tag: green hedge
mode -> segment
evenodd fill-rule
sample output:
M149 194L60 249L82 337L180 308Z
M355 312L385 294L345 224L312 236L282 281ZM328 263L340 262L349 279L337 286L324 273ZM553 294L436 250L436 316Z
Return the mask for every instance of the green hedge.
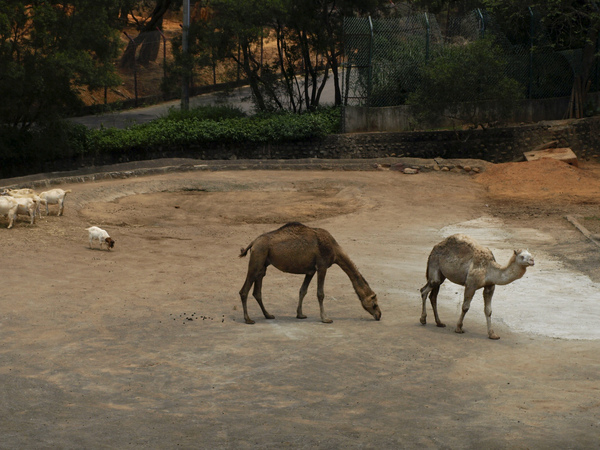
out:
M225 118L220 120L208 119L193 115L170 115L142 125L136 125L126 129L105 129L90 131L88 147L96 153L125 151L138 148L162 148L172 146L180 147L192 145L223 144L238 144L243 143L256 144L279 143L320 139L329 134L339 133L340 127L340 111L334 107L313 113L265 115L250 117Z
M42 125L26 131L0 125L0 177L10 177L52 170L61 170L60 161L77 159L85 163L86 157L118 156L125 160L134 160L141 149L148 154L199 146L271 144L295 142L318 139L340 132L341 116L338 108L328 108L309 113L299 114L284 113L278 114L264 114L248 117L241 111L225 107L202 107L186 112L172 110L168 115L146 124L134 125L126 129L104 128L97 130L89 130L85 126L66 121Z

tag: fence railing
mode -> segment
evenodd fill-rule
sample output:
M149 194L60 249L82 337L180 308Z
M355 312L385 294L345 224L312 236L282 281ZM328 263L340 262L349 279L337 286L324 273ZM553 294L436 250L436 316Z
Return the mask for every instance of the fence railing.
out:
M539 99L568 96L571 92L575 78L581 71L581 49L558 51L554 50L538 15L530 8L530 30L527 42L512 43L490 14L479 9L460 17L444 18L442 27L435 15L426 13L405 17L380 19L348 17L344 19L344 56L343 101L346 106L395 106L405 104L408 95L415 90L419 82L419 74L422 67L450 46L463 46L485 36L492 36L495 43L501 47L505 58L507 75L516 80L522 85L528 99ZM600 90L600 65L597 57L592 72L591 91Z

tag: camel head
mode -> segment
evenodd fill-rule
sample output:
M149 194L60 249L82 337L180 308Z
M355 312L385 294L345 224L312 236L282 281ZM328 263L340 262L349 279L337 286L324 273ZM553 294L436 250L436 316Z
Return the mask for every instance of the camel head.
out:
M529 266L534 266L534 259L530 252L526 250L515 250L514 252L514 256L516 263L520 266L528 267Z
M361 302L364 309L372 315L375 319L375 320L379 321L381 317L381 311L379 307L377 301L377 295L373 293L365 298L361 298Z

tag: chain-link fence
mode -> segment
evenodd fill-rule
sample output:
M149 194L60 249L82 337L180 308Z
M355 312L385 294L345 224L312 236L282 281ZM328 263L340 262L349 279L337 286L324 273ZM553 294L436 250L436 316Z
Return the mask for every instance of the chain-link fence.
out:
M92 112L133 107L180 98L182 92L180 76L177 67L173 67L175 60L175 41L180 42L182 33L181 21L178 17L164 22L164 29L142 35L133 27L127 28L121 35L123 53L113 62L121 84L91 90L79 88L79 95L86 106L81 112L85 114ZM190 78L189 94L193 95L220 90L226 90L239 84L242 78L238 66L232 61L221 61L212 65L196 65Z
M399 18L387 19L358 18L352 17L344 19L344 61L343 96L345 105L381 107L405 104L409 94L417 88L422 67L450 46L464 46L485 36L492 36L495 43L501 47L505 58L507 75L521 83L528 99L562 97L570 95L575 77L581 73L582 49L555 51L538 15L530 8L529 32L525 42L512 43L490 14L479 9L461 17L445 18L441 27L435 15L426 13ZM593 65L591 91L600 90L600 65L597 57Z

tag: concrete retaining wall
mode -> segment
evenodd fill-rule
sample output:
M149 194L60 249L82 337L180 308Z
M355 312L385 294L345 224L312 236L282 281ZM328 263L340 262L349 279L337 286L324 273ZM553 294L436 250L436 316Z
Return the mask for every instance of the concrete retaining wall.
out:
M523 153L550 141L557 141L557 147L570 147L580 160L600 159L600 116L578 120L549 122L532 125L478 130L416 132L360 133L332 135L322 140L307 141L275 145L227 145L156 148L135 148L125 153L80 157L64 160L45 162L42 167L38 161L21 161L17 164L4 164L1 176L5 178L44 172L66 171L113 164L164 158L190 158L206 160L276 160L317 159L361 159L395 157L465 159L478 159L496 163L513 161L523 158Z
M402 105L401 106L372 108L355 106L348 106L344 108L343 119L344 133L371 132L397 132L410 131L415 128L410 106ZM557 98L530 100L524 100L511 119L512 123L534 123L547 120L555 120L562 119L568 109L570 98L566 97ZM589 96L593 104L598 104L600 93L594 93ZM450 120L437 125L444 126L452 126ZM493 108L494 104L489 104L485 107Z

